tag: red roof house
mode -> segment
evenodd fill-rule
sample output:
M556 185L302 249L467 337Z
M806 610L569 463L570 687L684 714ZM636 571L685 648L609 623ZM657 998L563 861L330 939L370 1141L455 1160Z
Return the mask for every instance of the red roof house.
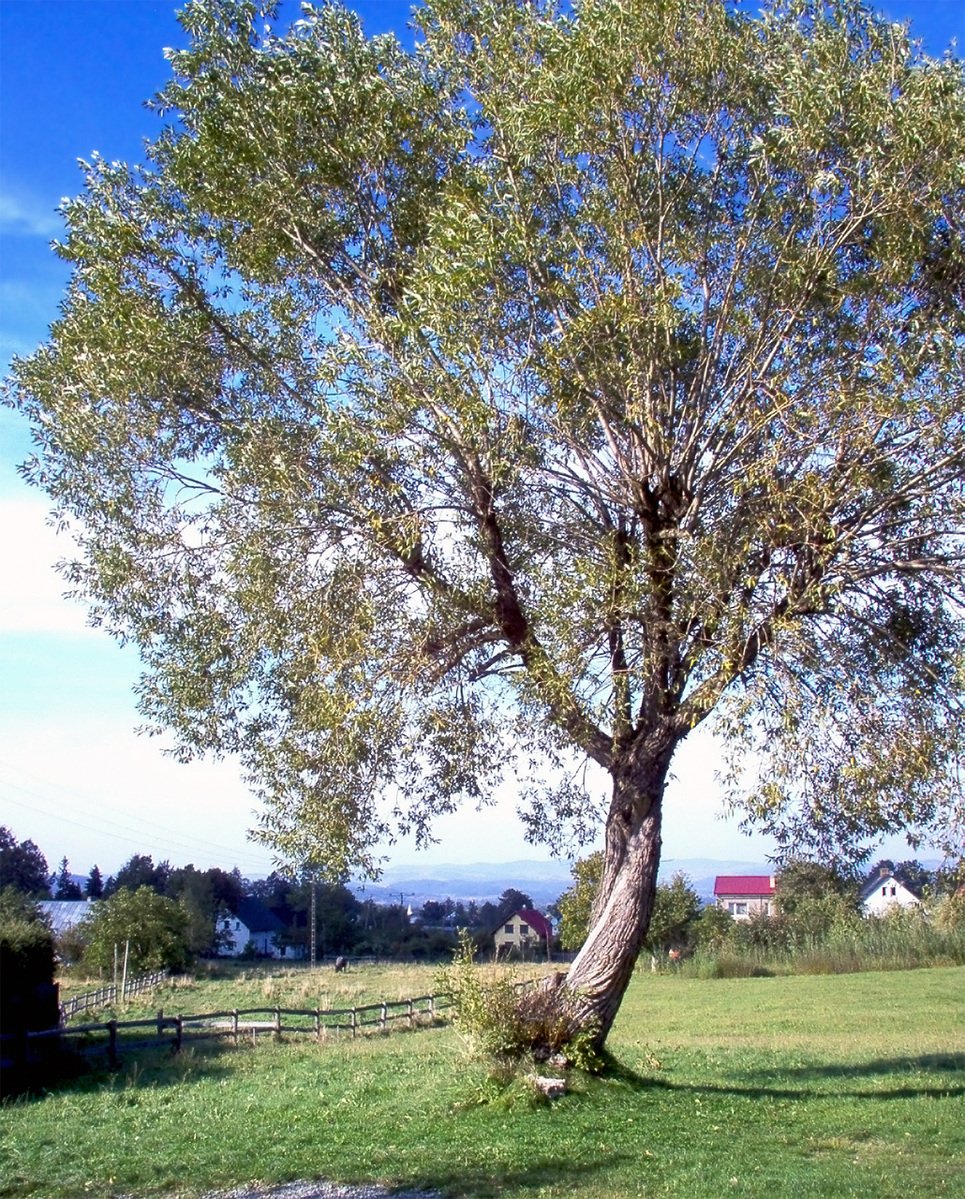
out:
M727 876L727 875L716 876L714 888L716 906L726 911L736 919L749 919L752 914L770 915L774 913L776 888L774 876L744 875Z

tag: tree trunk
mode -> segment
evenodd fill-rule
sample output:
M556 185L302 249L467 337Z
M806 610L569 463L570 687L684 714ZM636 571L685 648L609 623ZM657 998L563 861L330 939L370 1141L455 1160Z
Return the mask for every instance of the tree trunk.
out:
M592 1028L595 1047L602 1048L621 1003L649 927L654 904L661 846L662 798L673 747L649 758L643 768L614 771L614 793L607 825L602 878L588 936L572 965L563 988L568 1008L575 1013L582 1027Z

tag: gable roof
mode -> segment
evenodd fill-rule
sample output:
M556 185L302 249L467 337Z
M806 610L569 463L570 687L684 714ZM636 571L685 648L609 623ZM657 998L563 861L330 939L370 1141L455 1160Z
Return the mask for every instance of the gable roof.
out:
M921 899L918 891L908 883L900 873L888 871L880 871L864 883L859 892L859 899L862 903L878 890L882 886L896 885L901 887L916 899Z
M551 925L545 916L533 909L519 909L506 918L503 924L515 918L529 925L533 932L543 940L552 939L553 934Z
M714 891L715 896L729 895L774 897L776 889L774 876L742 875L720 875L715 878Z
M260 932L276 933L284 931L285 927L281 920L264 905L259 899L252 897L245 897L233 908L233 914L251 933Z

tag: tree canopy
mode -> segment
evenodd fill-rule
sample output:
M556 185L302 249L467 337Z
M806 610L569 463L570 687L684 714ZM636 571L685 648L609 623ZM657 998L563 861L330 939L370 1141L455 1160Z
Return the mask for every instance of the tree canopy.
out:
M247 0L191 0L181 16L191 44L169 55L174 76L155 104L168 123L141 167L92 160L83 194L66 205L71 286L48 344L17 365L7 396L34 420L39 452L26 471L78 530L81 554L70 575L102 625L139 645L145 665L139 703L150 724L175 729L184 753L238 753L266 804L260 835L289 860L368 866L393 830L431 836L432 816L491 798L501 778L517 779L530 833L553 844L605 828L604 868L592 932L572 974L585 994L611 997L594 1015L605 1033L650 919L659 857L661 808L671 758L692 729L710 717L733 752L730 792L752 819L790 845L828 853L902 828L952 843L962 830L963 232L965 109L961 63L921 56L903 31L848 0L774 0L755 18L724 2L431 0L416 12L417 46L366 36L356 16L338 5L307 9L288 31L272 32ZM575 764L584 759L610 775L610 795L588 797Z

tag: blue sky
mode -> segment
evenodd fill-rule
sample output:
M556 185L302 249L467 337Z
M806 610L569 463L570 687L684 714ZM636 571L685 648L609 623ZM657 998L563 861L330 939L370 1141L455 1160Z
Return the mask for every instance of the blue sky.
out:
M136 656L85 625L83 606L62 597L63 585L51 565L71 550L46 524L46 498L22 485L15 469L29 451L29 431L16 414L0 408L0 633L0 823L37 842L52 867L66 854L74 871L85 874L96 861L108 873L136 851L181 864L234 866L251 876L271 869L269 854L246 840L254 804L231 763L179 765L162 755L160 743L134 734L138 721L130 688L137 674ZM98 150L105 158L137 161L160 124L143 104L169 77L162 49L185 41L169 0L0 0L0 368L43 341L65 286L67 272L48 247L61 230L56 205L82 185L76 161ZM714 746L705 738L696 738L681 755L664 837L664 860L700 856L763 862L769 842L740 835L734 822L718 819ZM450 817L439 826L442 842L423 860L464 862L546 856L523 843L510 796L498 809ZM964 0L890 0L878 6L890 19L909 22L929 53L940 55L953 38L965 44ZM357 2L368 32L405 29L410 5L392 0ZM394 861L415 860L414 847L404 844L391 852ZM296 13L289 0L280 10L284 21ZM900 844L888 851L906 857Z

